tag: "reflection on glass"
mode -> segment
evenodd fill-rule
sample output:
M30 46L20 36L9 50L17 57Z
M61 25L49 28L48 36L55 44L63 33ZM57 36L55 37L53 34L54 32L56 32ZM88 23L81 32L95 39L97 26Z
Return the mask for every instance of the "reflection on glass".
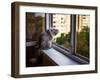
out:
M77 35L77 50L76 48L77 53L82 55L88 58L89 58L89 34L90 30L89 32L90 26L90 16L83 15L79 15L81 16L78 16L78 22Z
M26 41L38 40L37 39L38 37L40 32L44 31L45 29L44 30L45 18L45 14L41 13L31 13L27 12L26 15Z
M60 45L61 46L66 48L70 48L70 15L58 14L52 14L52 21L51 19L52 22L51 29L58 29L59 33L55 36L54 37L53 41Z

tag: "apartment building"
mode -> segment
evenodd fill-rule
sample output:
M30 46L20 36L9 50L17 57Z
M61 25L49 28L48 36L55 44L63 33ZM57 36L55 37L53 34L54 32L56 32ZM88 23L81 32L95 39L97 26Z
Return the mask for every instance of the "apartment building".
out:
M60 33L64 33L68 34L70 31L70 15L56 14L53 15L53 19L52 23L53 21L52 28L60 30L59 31L59 32L57 36L55 37L58 37L62 34Z
M70 27L71 21L70 23L71 19L71 15L57 14L56 14L51 15L53 16L52 24L52 28L60 30L59 31L59 32L57 36L55 36L55 38L60 36L62 32L63 33L68 34L70 31ZM78 33L79 32L85 27L89 27L90 25L90 17L86 15L76 15L76 19L77 23L76 21L77 25L76 23L77 29Z

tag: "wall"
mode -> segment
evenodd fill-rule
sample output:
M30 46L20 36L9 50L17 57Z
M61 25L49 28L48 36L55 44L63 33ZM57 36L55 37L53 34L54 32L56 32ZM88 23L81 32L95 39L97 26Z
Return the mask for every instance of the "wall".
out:
M15 1L15 0L5 0L1 0L0 5L0 65L1 63L0 68L0 80L17 80L14 78L10 77L11 59L10 61L11 57L11 2ZM27 78L17 79L20 80L100 80L100 57L99 59L100 55L99 53L98 55L98 59L99 57L98 61L99 73L95 74L87 74L71 75L57 76L49 77L45 77L31 78ZM100 1L98 0L30 0L30 1L30 2L34 2L49 3L64 4L85 5L91 6L95 5L93 6L98 6L98 9L100 10ZM98 37L98 47L100 47L100 37ZM100 31L100 27L98 27L98 34L100 34L99 29ZM100 22L100 16L98 16L98 22ZM29 1L29 0L21 0L22 1ZM100 14L100 11L99 12L98 10L98 14ZM100 51L100 50L98 50L98 54ZM100 23L97 25L100 26ZM20 0L16 0L17 1L21 1Z

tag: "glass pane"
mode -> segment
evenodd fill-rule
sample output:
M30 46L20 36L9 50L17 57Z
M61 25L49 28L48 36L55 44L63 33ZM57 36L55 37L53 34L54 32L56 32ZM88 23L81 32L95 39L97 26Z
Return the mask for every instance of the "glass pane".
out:
M58 29L59 33L55 36L54 35L53 41L60 45L61 46L65 48L70 48L71 47L70 40L70 15L58 14L52 14L52 21L51 19L52 22L51 29Z
M77 46L76 44L77 48L76 50L77 52L77 53L82 55L88 58L89 58L89 36L90 30L89 32L90 28L90 16L84 15L78 15L77 18L78 18L77 22L78 20L77 34Z
M40 32L44 31L45 29L44 30L45 24L45 14L43 13L31 13L27 12L26 15L26 41L32 41L37 40L38 37Z

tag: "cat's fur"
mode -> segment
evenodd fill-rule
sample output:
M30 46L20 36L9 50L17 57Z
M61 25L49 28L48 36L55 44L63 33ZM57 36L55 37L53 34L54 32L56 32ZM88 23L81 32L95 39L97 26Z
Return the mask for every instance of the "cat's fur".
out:
M35 46L37 52L36 53L34 56L35 58L30 59L31 62L39 66L42 62L42 57L43 59L41 52L40 53L41 49L50 49L52 46L52 42L53 36L55 36L58 32L58 30L56 29L51 29L44 32L41 32L36 45Z
M40 49L48 49L52 47L52 42L53 36L57 35L58 31L57 29L50 29L45 32L41 32L41 35L40 33L38 44Z

